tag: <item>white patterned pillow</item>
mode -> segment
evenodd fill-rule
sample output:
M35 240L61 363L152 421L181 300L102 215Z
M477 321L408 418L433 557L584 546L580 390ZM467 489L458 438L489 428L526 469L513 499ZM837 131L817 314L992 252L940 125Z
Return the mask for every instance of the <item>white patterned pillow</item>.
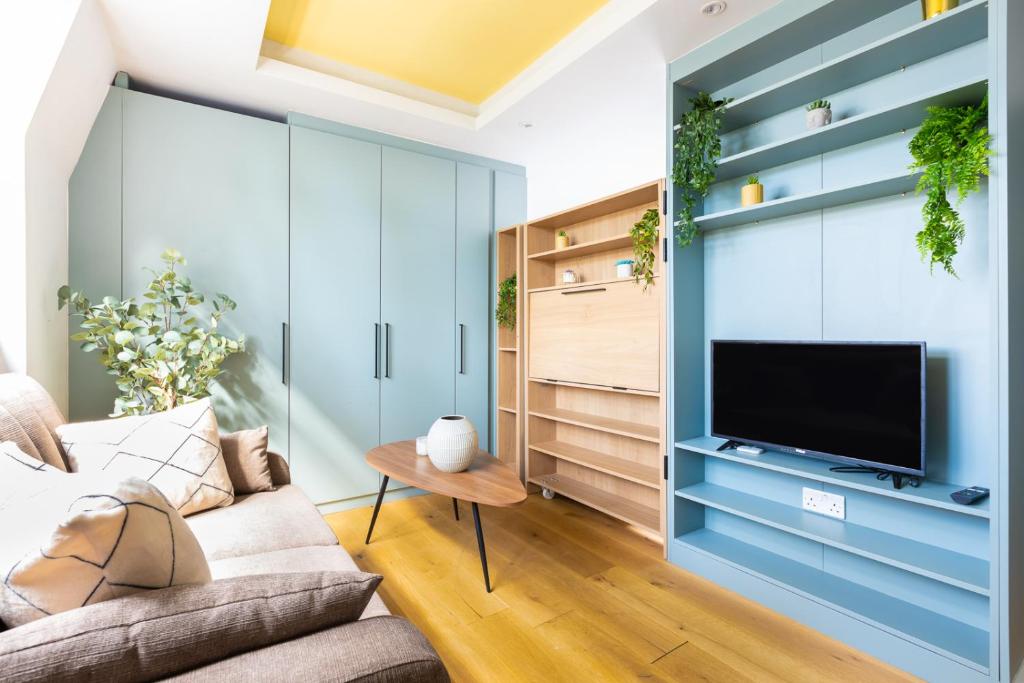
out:
M4 539L0 549L0 619L10 628L53 614L144 590L183 584L205 583L212 580L206 558L187 523L154 486L134 477L119 481L103 473L47 475L37 472L36 476L45 481L46 493L21 508L0 510L0 528L4 528Z
M208 397L162 413L64 425L56 427L72 472L103 471L117 478L133 476L146 480L158 488L183 516L234 503L234 493L221 450L216 418Z
M55 476L59 477L67 474L22 451L15 442L8 441L0 443L0 513L8 508L19 508L40 496L45 496Z

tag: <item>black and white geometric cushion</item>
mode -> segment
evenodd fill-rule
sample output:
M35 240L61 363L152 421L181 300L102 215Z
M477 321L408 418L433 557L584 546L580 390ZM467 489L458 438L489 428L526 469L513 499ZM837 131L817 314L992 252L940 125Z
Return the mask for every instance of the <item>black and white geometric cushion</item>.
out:
M162 413L64 425L56 428L73 472L103 471L117 478L138 477L156 486L183 516L211 508L232 505L234 494L220 446L217 422L210 400L205 398Z

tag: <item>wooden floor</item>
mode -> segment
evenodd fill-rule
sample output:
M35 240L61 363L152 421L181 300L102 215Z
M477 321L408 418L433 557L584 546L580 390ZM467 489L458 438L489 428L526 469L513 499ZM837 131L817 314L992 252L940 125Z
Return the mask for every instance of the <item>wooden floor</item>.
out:
M332 514L326 518L361 568L384 575L380 592L389 609L415 622L437 649L455 681L627 681L633 679L677 681L862 681L913 680L904 673L663 561L660 548L620 522L560 497L550 502L534 494L521 506L509 509L481 508L493 587L491 595L484 590L470 509L463 503L460 523L453 519L451 500L430 494L384 504L370 546L363 545L371 507Z

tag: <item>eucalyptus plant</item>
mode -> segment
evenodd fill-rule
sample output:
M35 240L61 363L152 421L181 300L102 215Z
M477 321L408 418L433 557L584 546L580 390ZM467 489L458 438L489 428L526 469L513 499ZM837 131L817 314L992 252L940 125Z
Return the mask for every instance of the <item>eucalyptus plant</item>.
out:
M514 274L502 280L499 284L498 295L498 300L495 312L496 321L499 326L509 329L514 329L516 324L516 314L517 276Z
M721 141L719 135L724 115L724 109L732 98L714 100L707 92L702 92L690 99L691 109L683 114L674 144L674 156L672 179L675 186L679 188L682 202L679 217L679 226L676 236L677 241L681 247L689 246L698 233L694 217L694 209L698 201L707 195L710 186L714 181L718 160L721 156Z
M133 298L122 300L108 295L97 304L65 285L58 290L58 308L69 306L72 316L81 318L81 331L71 335L71 340L80 341L83 352L100 352L100 361L114 379L120 394L115 400L112 416L145 414L163 411L210 395L210 387L222 373L221 365L228 356L244 351L244 337L236 339L221 334L218 329L224 314L236 308L236 303L224 294L218 294L210 300L211 312L205 313L195 310L207 301L204 295L194 290L189 278L182 276L176 269L187 265L185 258L175 249L167 249L160 257L164 264L162 272L146 269L154 276L142 297L147 300L140 304ZM208 329L199 324L201 320L209 325Z
M980 104L957 107L928 107L927 115L919 130L910 143L909 148L914 160L909 169L924 172L917 183L917 193L925 192L927 196L922 212L925 225L917 234L916 242L923 259L928 260L930 269L939 263L948 274L957 276L952 262L966 234L966 226L957 209L967 196L979 189L981 178L989 175L988 157L993 153L990 148L991 136L987 128L988 102L987 97ZM955 205L950 204L948 193L955 186L957 193Z
M644 282L644 291L654 282L655 251L659 232L660 216L658 210L653 208L647 210L642 217L630 230L634 254L634 279L636 283Z

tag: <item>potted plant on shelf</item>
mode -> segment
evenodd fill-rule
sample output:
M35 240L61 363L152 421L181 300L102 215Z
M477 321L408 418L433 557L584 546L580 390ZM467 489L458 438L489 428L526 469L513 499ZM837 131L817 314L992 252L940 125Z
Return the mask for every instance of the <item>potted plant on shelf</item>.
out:
M634 261L631 259L620 259L615 262L616 270L616 276L624 279L633 277L634 269Z
M832 121L832 114L830 102L828 100L818 99L807 105L806 118L806 125L808 129L813 129L829 125Z
M672 182L680 191L681 205L676 240L681 247L689 246L698 233L694 213L697 202L708 194L710 185L714 182L718 159L721 155L721 141L719 135L724 116L725 108L732 100L728 98L714 100L707 92L701 92L695 97L690 99L691 109L683 114L674 144L674 156L672 174Z
M745 207L755 205L763 202L764 198L764 186L761 184L757 175L752 175L747 178L746 183L741 189L741 206Z
M927 20L946 11L956 8L959 4L958 0L921 0L923 20Z
M516 273L500 281L498 291L498 300L495 311L495 316L497 324L510 330L515 328L516 324L516 312L517 278Z
M556 249L564 249L570 246L570 240L565 230L559 230L556 236Z
M644 291L654 282L655 250L659 234L660 214L656 208L646 210L641 219L633 227L630 232L632 240L635 261L628 261L630 271L624 275L622 271L616 273L620 277L628 277L632 275L636 283L644 282ZM616 266L618 271L619 265L623 261L619 261Z
M930 269L939 263L949 275L957 276L952 262L965 236L966 226L955 207L949 203L948 193L955 185L957 192L956 207L960 205L969 194L979 189L981 177L989 175L988 158L992 153L990 148L991 136L987 128L988 112L987 96L980 104L957 107L929 107L924 122L908 146L915 161L910 166L911 171L924 171L917 185L917 193L926 192L927 198L922 209L925 226L916 234L916 242L923 259L928 260Z

